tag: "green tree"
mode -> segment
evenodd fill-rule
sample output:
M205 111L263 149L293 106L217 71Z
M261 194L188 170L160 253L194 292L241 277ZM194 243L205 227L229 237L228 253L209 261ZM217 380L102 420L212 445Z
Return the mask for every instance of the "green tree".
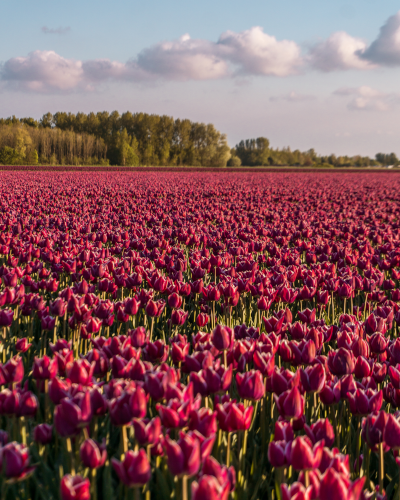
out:
M43 128L51 128L53 125L53 115L49 112L45 114L44 114L40 120L40 126Z
M227 166L230 167L240 167L242 163L240 158L236 155L236 151L233 147L230 151L230 155L231 155L227 163Z
M23 159L15 149L8 146L4 146L0 151L0 164L7 165L17 165L22 163Z
M38 152L35 148L34 150L30 152L26 159L26 163L29 165L37 165L39 160Z

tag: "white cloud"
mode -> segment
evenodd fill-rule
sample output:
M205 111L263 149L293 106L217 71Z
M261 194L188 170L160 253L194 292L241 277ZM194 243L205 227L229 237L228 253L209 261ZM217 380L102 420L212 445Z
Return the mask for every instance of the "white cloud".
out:
M253 27L251 29L237 33L229 31L222 34L218 42L218 46L225 58L235 65L237 74L285 76L298 72L303 62L301 55L300 47L293 41L285 40L279 41L274 37L263 32L262 27Z
M309 61L312 67L325 72L339 70L358 69L363 70L372 68L373 64L361 57L366 50L367 44L362 39L353 37L345 32L335 32L327 39L319 43L312 47L309 53Z
M106 81L118 81L149 84L164 80L174 81L211 80L233 78L237 84L250 81L253 76L268 76L285 77L311 68L325 72L354 69L368 70L384 65L400 65L400 12L387 20L376 40L369 47L367 42L344 32L337 32L311 47L306 55L302 55L300 47L296 42L289 40L278 40L257 26L240 32L225 31L216 42L203 39L193 39L187 34L175 40L161 42L145 49L127 62L112 61L107 59L96 59L84 61L66 58L53 51L34 51L23 57L14 57L0 65L0 78L9 88L51 92L70 92L74 90L91 90ZM385 99L361 94L354 98L353 109L385 108ZM299 95L293 92L286 95L276 96L270 99L292 102L310 100L313 96ZM42 31L47 34L62 34L69 31L70 27L54 29L43 27Z
M41 29L41 31L45 34L50 34L63 35L67 34L71 31L71 27L61 27L54 29L46 27L48 26L43 26Z
M75 88L82 83L83 73L82 61L64 58L53 51L41 51L37 50L28 54L26 57L16 57L10 59L4 63L1 74L2 79L14 87L27 89L36 91L55 90L67 91Z
M316 97L312 95L295 93L297 92L293 91L292 91L287 94L284 94L270 97L270 101L273 102L282 101L298 103L301 102L308 102L316 99Z
M223 33L217 42L199 39L193 39L187 34L176 40L162 42L141 51L138 56L125 63L103 59L83 61L64 58L53 51L33 51L25 57L16 57L8 60L0 67L2 80L8 82L9 86L38 91L70 91L74 89L92 89L96 84L109 80L136 82L164 80L213 80L231 77L240 78L256 75L265 75L284 76L297 72L302 63L300 49L295 42L285 40L281 41L263 32L261 28L255 27L239 33L229 32Z
M379 35L375 41L370 46L363 55L364 58L377 64L382 65L393 66L400 65L400 11L395 14L396 15L391 16L381 28Z
M361 86L357 88L346 87L338 89L334 93L334 95L345 97L351 97L347 104L347 109L354 111L379 111L381 112L388 111L393 108L393 106L399 104L400 97L398 94L390 93L385 93L367 86Z
M164 42L155 45L140 52L137 58L137 66L152 75L165 78L171 80L206 80L224 78L230 74L227 62L222 58L215 43L200 39L194 40L187 34L181 37L177 40Z

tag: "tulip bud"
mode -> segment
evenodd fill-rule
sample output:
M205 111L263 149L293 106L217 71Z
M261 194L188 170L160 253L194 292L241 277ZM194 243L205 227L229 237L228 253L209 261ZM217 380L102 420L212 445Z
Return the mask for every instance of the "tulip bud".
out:
M101 445L92 439L88 439L83 442L80 448L80 457L83 465L88 468L95 469L103 466L107 458L107 453L105 445L105 440Z
M111 463L121 482L128 487L137 487L142 486L150 480L151 476L151 468L145 450L141 449L137 453L130 450L126 453L124 460L121 462L114 458L111 459Z
M45 424L40 424L35 427L34 430L34 440L39 443L43 445L45 445L51 443L52 439L52 431L53 427L51 425L47 424L43 423Z

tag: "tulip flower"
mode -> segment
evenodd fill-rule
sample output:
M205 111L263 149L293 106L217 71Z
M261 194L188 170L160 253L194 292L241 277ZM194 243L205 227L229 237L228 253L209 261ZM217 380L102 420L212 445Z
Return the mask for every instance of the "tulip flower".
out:
M325 384L326 375L323 366L318 363L313 366L308 366L305 370L301 369L300 372L300 376L303 387L306 392L311 392L316 393L320 392L323 388Z
M5 383L10 384L17 384L21 382L24 376L24 366L21 357L15 356L7 361L1 368L0 376L3 375Z
M371 389L364 391L358 388L355 394L348 393L349 408L352 414L358 416L365 416L369 414L380 410L382 405L383 397L382 391L378 391L376 392Z
M111 463L121 482L128 487L137 487L142 486L150 480L151 476L151 468L146 453L142 448L138 452L128 451L125 455L125 459L121 462L114 458L111 459Z
M86 386L92 384L92 378L96 364L93 362L91 365L85 358L80 360L76 360L70 364L67 372L67 376L69 380L73 383L80 384Z
M43 423L45 424L40 424L35 427L34 430L34 439L35 441L41 443L39 444L45 445L51 443L52 439L52 431L53 427L51 425L47 424Z
M168 467L171 473L176 476L192 476L196 474L200 467L200 443L198 439L182 432L181 431L179 440L177 442L172 440L167 436L165 440L165 447L168 463Z
M181 307L182 303L182 298L175 292L168 296L168 305L173 309L178 309Z
M85 479L78 475L74 476L67 474L62 478L60 487L61 491L61 500L90 500L90 484L89 479Z
M232 364L228 367L222 366L218 360L214 365L214 369L210 367L206 367L203 372L203 376L207 387L208 393L212 394L219 393L223 393L227 391L231 385L233 368Z
M10 327L12 323L14 315L14 311L10 309L4 309L0 310L0 327Z
M328 354L328 365L329 369L334 375L341 376L353 373L355 368L355 364L354 357L353 353L342 347L335 351L330 351Z
M313 447L311 442L308 437L296 437L290 447L290 463L295 470L308 470L316 468L319 466L322 456L323 442L319 442Z
M196 430L206 437L209 437L217 432L217 424L216 420L217 416L217 413L208 408L201 408L197 411L193 411L190 413L189 430Z
M304 427L306 434L314 445L318 442L323 440L325 445L329 447L333 446L335 439L335 434L332 425L328 419L320 419L310 425L312 426L305 425Z
M304 410L304 399L301 395L297 387L293 387L292 389L287 391L283 393L278 397L274 395L278 410L281 416L287 420L296 419L300 418L303 414Z
M253 360L255 368L261 372L264 377L269 377L272 375L275 365L275 358L272 354L264 353L258 351L254 351L253 356Z
M278 441L274 441L270 442L268 448L268 459L272 467L279 468L284 467L288 465L287 456L287 449L288 443L285 441Z
M213 344L218 350L222 351L230 349L232 347L234 338L233 335L233 331L229 328L225 326L217 325L213 331L211 340Z
M11 442L0 448L0 470L2 470L5 478L11 482L21 481L29 477L33 473L37 466L29 466L29 452L27 446L15 442Z
M105 445L105 440L101 445L92 439L86 439L82 444L80 448L80 458L84 466L91 469L95 469L103 466L107 458L107 453Z
M233 466L228 467L221 465L214 457L210 456L205 459L201 471L200 476L207 475L215 477L218 481L220 485L225 486L226 482L228 482L230 492L234 491L235 486L236 482L236 474L235 470Z
M221 404L219 402L216 406L217 418L220 428L226 432L235 432L239 430L248 430L250 426L254 408L249 405L246 409L242 403L237 404L235 400Z
M252 370L244 373L236 373L236 380L239 396L244 399L255 401L259 400L263 397L265 393L265 389L262 375L260 371L256 370Z
M76 434L80 428L88 425L92 417L91 401L89 392L87 392L83 395L77 396L73 399L66 398L62 399L61 403L56 407L54 414L54 422L57 432L63 437L70 437Z
M58 367L56 358L50 359L47 355L42 358L35 358L33 365L32 375L34 379L41 380L50 380L54 378L57 374L57 369Z
M294 387L299 385L300 381L300 371L296 371L296 373L286 370L282 368L281 370L277 369L272 373L271 379L272 387L272 391L278 396L284 392Z
M198 482L194 481L191 486L191 495L192 500L201 500L205 499L210 500L228 500L229 494L229 482L227 482L222 486L217 479L213 476L204 474L206 475L201 476Z
M319 490L319 498L324 499L334 499L340 498L344 500L359 500L361 497L363 486L365 481L365 477L358 479L353 483L349 483L348 478L344 478L337 472L333 468L329 468L325 473L321 479Z
M199 313L197 317L196 318L196 324L201 328L207 325L210 319L209 315L204 313Z
M29 344L26 338L20 338L22 339L18 339L15 345L17 352L25 353L32 345L30 342Z
M160 439L161 429L161 421L159 417L156 417L148 422L140 419L133 419L133 424L135 432L135 438L141 446L154 445L158 443Z

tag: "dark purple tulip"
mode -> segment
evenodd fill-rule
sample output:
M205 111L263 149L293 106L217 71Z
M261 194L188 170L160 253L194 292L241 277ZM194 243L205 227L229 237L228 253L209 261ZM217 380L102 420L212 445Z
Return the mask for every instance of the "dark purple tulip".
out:
M328 354L328 365L329 369L334 375L341 376L353 373L355 368L355 364L354 357L353 353L342 347L335 351L330 351Z
M272 467L279 468L284 467L288 465L287 460L287 447L288 443L285 441L277 441L273 440L275 441L270 442L268 446L268 459Z
M371 413L376 412L380 410L382 405L383 397L382 391L378 391L376 392L371 389L364 391L360 389L357 389L356 393L352 394L348 393L349 408L352 414L358 416L365 416Z
M300 372L300 376L303 387L306 392L319 392L324 388L326 376L324 368L321 364L318 363L312 366L308 366L305 370L301 369Z
M236 382L238 390L239 396L243 399L251 400L256 401L262 398L265 394L265 390L263 378L261 372L257 370L250 370L252 371L241 373L236 373Z
M304 399L297 387L293 387L292 389L287 391L283 393L278 397L274 395L278 410L281 416L287 420L296 419L300 418L303 414L304 410Z
M217 325L215 329L214 329L212 333L212 337L211 341L216 348L221 351L230 349L232 347L234 339L233 331L229 328L221 325Z
M318 442L314 447L308 437L296 437L292 443L290 449L290 456L289 461L293 468L298 471L304 470L308 470L316 468L319 466L322 456L323 442Z
M34 439L35 441L41 443L39 444L45 445L51 443L52 439L52 434L53 426L48 424L43 423L45 424L40 424L35 427L34 430Z
M14 482L23 480L30 476L35 470L36 466L29 466L29 451L26 445L15 442L11 442L0 448L0 468L3 472L5 478Z
M193 481L191 487L191 496L192 500L201 500L205 499L210 500L228 500L230 490L228 481L222 484L219 482L217 478L211 475L204 474L199 478L198 482Z
M328 447L332 447L334 443L335 439L335 434L332 425L328 419L319 419L314 423L310 426L306 425L304 427L306 434L310 439L314 446L318 441L324 440L324 444Z
M10 327L12 323L14 315L14 311L10 309L4 309L0 310L0 327Z
M200 455L200 442L194 437L181 431L179 441L173 441L167 435L164 443L168 461L168 467L173 476L180 476L184 475L191 476L195 475L199 471L201 458Z
M91 469L95 469L103 466L107 458L107 453L105 445L105 440L101 445L92 439L86 439L82 444L80 448L80 458L84 466Z

